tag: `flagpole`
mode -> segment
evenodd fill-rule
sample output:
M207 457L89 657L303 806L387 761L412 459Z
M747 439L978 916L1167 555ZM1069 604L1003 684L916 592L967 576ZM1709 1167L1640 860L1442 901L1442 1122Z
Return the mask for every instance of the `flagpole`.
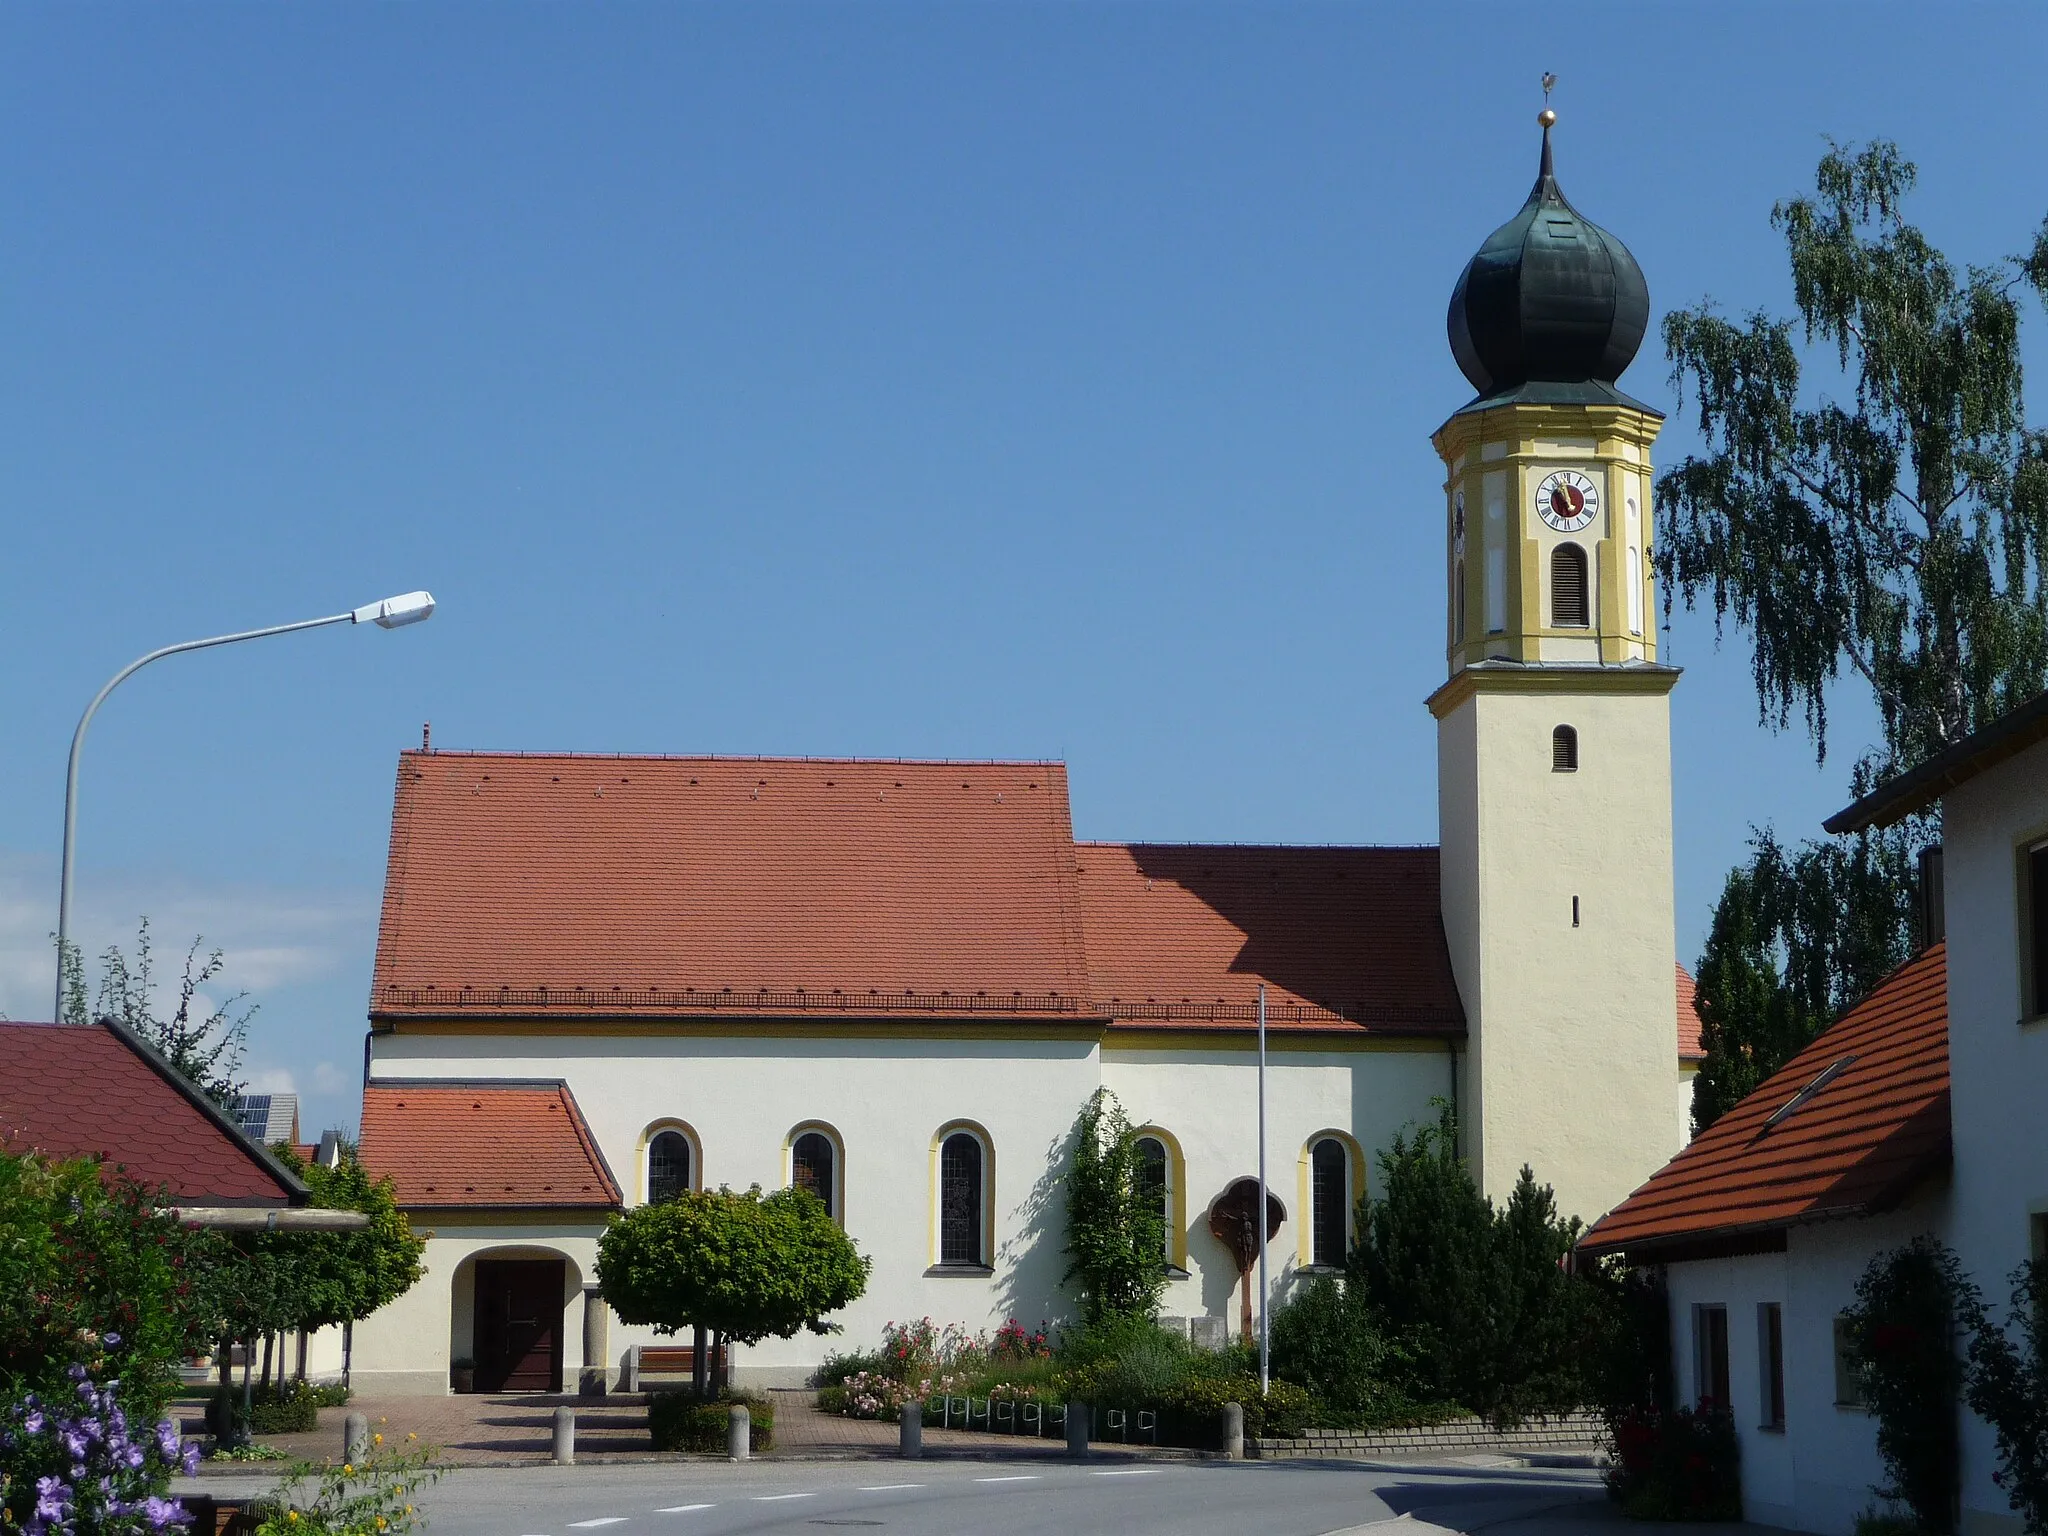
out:
M1261 983L1258 994L1258 1206L1256 1219L1259 1244L1259 1331L1260 1335L1259 1372L1262 1399L1268 1391L1270 1354L1268 1268L1267 1245L1268 1221L1266 1104L1266 989Z

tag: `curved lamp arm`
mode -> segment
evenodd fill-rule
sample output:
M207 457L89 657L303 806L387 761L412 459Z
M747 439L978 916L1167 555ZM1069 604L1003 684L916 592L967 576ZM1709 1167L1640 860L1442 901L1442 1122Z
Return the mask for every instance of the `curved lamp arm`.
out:
M82 745L96 711L118 685L149 663L170 655L342 623L373 622L384 629L396 628L431 617L436 603L429 592L416 591L324 617L177 643L147 653L122 668L95 695L83 713L72 738L67 769L60 881L57 987L52 1022L63 1019L65 964L68 948L75 837L77 788Z

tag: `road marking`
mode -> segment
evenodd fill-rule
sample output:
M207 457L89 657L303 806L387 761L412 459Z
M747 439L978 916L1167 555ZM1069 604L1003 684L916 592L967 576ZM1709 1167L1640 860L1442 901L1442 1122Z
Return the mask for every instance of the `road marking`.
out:
M1109 1477L1120 1476L1153 1475L1160 1469L1152 1468L1131 1468L1125 1469L1096 1470L1092 1475Z
M697 1503L659 1508L653 1512L660 1513L679 1513L699 1511L717 1507L713 1503Z
M1013 1475L978 1478L973 1481L980 1483L1003 1483L1034 1480L1040 1480L1040 1475Z
M920 1488L927 1485L921 1483L900 1483L888 1485L873 1485L860 1487L857 1491L895 1491Z
M606 1526L618 1523L625 1523L629 1517L599 1517L591 1519L570 1523L571 1528L578 1529L586 1529Z
M779 1495L755 1496L753 1501L762 1502L768 1502L783 1501L815 1496L815 1491L806 1491Z

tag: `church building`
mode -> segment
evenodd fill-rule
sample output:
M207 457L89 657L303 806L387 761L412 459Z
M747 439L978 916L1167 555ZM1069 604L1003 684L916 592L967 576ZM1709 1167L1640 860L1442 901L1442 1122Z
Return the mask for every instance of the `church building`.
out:
M1662 417L1616 388L1649 323L1648 287L1625 247L1570 206L1554 177L1547 111L1539 176L1523 208L1473 256L1450 299L1450 346L1475 391L1432 439L1444 468L1446 682L1426 701L1438 727L1440 847L1278 847L1077 842L1063 764L420 751L400 754L367 1044L361 1149L427 1239L425 1278L354 1332L355 1379L382 1390L546 1389L616 1378L625 1350L657 1340L610 1317L592 1274L597 1240L611 1214L684 1188L810 1186L874 1264L867 1294L840 1316L844 1347L873 1345L886 1321L925 1316L977 1330L1065 1317L1062 1179L1077 1115L1106 1086L1141 1132L1166 1217L1167 1314L1204 1339L1238 1329L1238 1267L1206 1221L1212 1201L1258 1168L1257 1019L1269 1022L1267 1168L1285 1217L1273 1249L1276 1303L1304 1276L1341 1264L1378 1150L1451 1103L1474 1175L1498 1199L1528 1163L1570 1214L1599 1218L1685 1144L1699 1027L1674 951L1669 696L1679 672L1656 659L1649 454ZM806 1335L736 1352L741 1381L800 1382L830 1346Z

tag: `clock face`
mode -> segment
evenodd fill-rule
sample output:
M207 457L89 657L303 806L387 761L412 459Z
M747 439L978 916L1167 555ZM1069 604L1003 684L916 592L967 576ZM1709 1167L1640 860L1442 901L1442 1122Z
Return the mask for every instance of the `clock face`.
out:
M1535 501L1537 513L1549 527L1560 532L1578 532L1589 526L1595 519L1599 510L1599 494L1595 481L1578 471L1562 470L1547 475L1537 486Z

